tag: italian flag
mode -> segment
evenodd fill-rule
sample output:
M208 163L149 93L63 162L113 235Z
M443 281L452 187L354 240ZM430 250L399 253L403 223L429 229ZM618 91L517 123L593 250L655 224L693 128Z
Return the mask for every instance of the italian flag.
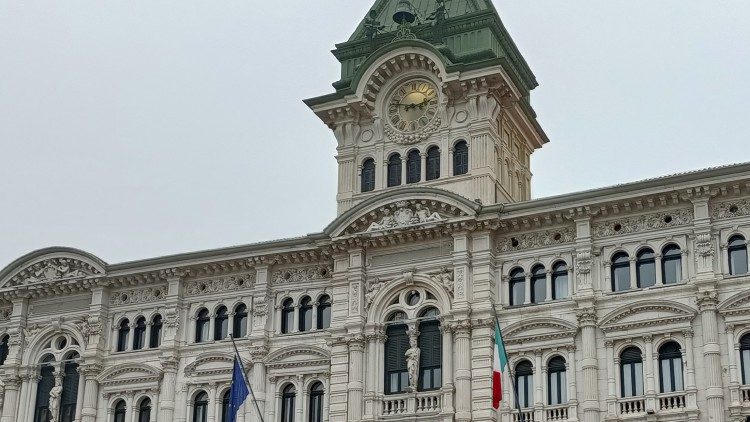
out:
M508 359L505 347L500 330L499 323L496 318L495 333L495 340L493 358L493 408L498 410L501 400L502 402L502 375L508 363Z

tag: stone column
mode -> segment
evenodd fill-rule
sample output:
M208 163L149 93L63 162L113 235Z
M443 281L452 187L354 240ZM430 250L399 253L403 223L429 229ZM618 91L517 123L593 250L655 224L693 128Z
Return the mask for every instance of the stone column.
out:
M552 291L553 293L552 276L552 271L551 269L547 269L546 274L546 295L545 300L549 301L553 300L553 296Z
M29 408L33 410L34 406L30 405L29 398L29 392L32 378L30 373L26 372L33 369L25 369L21 376L21 384L19 396L18 420L23 422L26 418L26 413Z
M531 304L531 273L526 273L524 274L525 278L525 295L524 304L526 305Z
M681 276L679 281L685 281L689 279L689 275L688 273L689 269L687 261L688 257L688 252L685 248L681 252Z
M534 382L535 386L534 403L535 408L541 408L544 404L543 393L543 389L544 381L546 378L546 365L543 365L542 360L542 352L539 348L534 351Z
M583 410L583 422L599 422L598 370L596 338L596 314L593 307L578 309L577 316L581 330L582 354L581 362L583 381L583 385L587 386L584 390L582 406ZM593 386L593 388L588 388L588 386Z
M309 394L308 390L304 388L304 381L302 375L297 375L297 391L299 392L298 397L302 396L301 397L301 401L299 404L295 404L296 417L295 420L297 422L304 422L304 417L308 412L307 408L309 401Z
M250 380L261 414L265 414L265 410L267 407L266 380L266 369L264 360L269 351L268 347L264 345L254 346L250 348L250 354L253 362L252 371L252 376ZM254 404L246 402L247 414L256 413ZM260 419L249 416L248 415L247 420Z
M421 162L420 173L420 181L426 181L427 179L426 174L427 160L427 156L426 152L421 152L423 153L420 153Z
M77 389L76 409L74 419L76 421L81 421L82 409L82 404L84 400L84 393L85 385L87 378L84 372L82 371L80 366L76 369L79 375L79 379Z
M645 342L644 364L645 377L646 383L645 387L646 401L646 409L651 409L656 410L655 396L656 394L654 374L654 364L653 341L652 335L644 335L643 338Z
M348 403L348 410L349 420L358 420L362 419L363 411L362 407L363 393L363 375L364 371L363 364L364 338L357 335L349 339L348 342L350 356L349 363Z
M384 334L376 332L372 332L366 335L367 347L366 355L367 369L365 382L366 390L364 398L365 402L364 416L364 420L374 420L375 417L376 381L377 374L381 372L377 368L378 359L377 356L377 349L379 338Z
M687 407L693 409L697 408L697 401L696 394L697 390L695 378L695 370L693 338L694 334L692 330L684 330L683 334L685 341L684 359L685 365L685 390L689 392L686 403Z
M160 359L163 372L163 376L161 386L161 390L159 408L159 421L170 421L174 419L175 401L177 368L179 360L175 357L163 357Z
M401 185L403 185L407 184L407 156L402 156L401 167Z
M611 267L612 263L610 261L606 261L605 263L604 261L604 279L605 285L600 287L602 291L615 291L613 288L611 274L612 274Z
M607 403L607 412L608 416L616 415L616 404L617 396L615 375L617 371L615 360L614 347L614 342L608 339L605 343L607 363L607 384L608 388Z
M655 284L656 286L660 286L664 285L664 280L662 268L662 261L663 257L661 253L657 253L655 256L655 279L656 277Z
M41 378L36 372L33 376L30 375L29 381L30 385L30 389L29 400L27 403L29 410L26 411L31 413L30 417L27 413L26 419L29 420L33 419L34 406L38 389L38 383Z
M454 414L454 383L453 379L454 375L453 355L453 327L444 322L440 326L442 336L443 368L443 385L442 389L443 391L442 414Z
M577 370L576 359L576 346L569 346L567 350L568 354L566 365L566 369L568 378L568 397L569 411L568 416L570 420L577 421L578 419L577 410L578 396L576 378Z
M735 337L735 328L733 324L726 324L726 329L727 349L728 353L727 360L728 360L730 384L731 406L739 406L740 402L738 393L739 381L738 373L736 363L736 357L739 353L739 346L736 342Z
M210 382L208 389L208 403L207 422L214 422L217 408L217 404L219 403L217 395L217 386L215 382Z
M637 269L636 262L637 258L633 256L629 258L629 263L630 285L630 290L634 290L638 288L637 283Z
M0 418L0 422L17 422L17 409L19 397L18 396L21 383L21 379L16 375L5 380L5 389L4 404L2 412L2 417Z
M722 382L721 349L718 343L718 330L716 313L716 307L718 303L718 295L715 290L698 292L697 303L700 311L703 336L703 359L704 363L706 408L705 412L710 422L724 422L724 395Z
M273 375L270 379L271 386L270 395L271 393L272 402L266 406L266 410L267 420L271 421L275 421L276 409L280 403L281 395L277 388L277 384L278 378Z
M300 304L298 303L294 305L293 322L293 327L291 327L291 332L294 333L300 332L299 322L300 308Z
M471 387L471 340L470 338L471 324L469 320L462 320L457 323L455 333L455 351L454 360L456 371L456 421L471 421L472 416L471 413L472 408L471 405L472 396Z

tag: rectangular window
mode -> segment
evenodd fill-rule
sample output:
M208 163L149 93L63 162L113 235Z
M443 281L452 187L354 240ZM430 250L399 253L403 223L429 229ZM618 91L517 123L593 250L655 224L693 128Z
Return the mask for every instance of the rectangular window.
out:
M532 290L533 292L533 300L532 298L533 303L540 303L546 301L546 278L539 278L533 280Z
M628 266L624 266L622 267L618 267L613 270L613 280L615 291L625 291L630 289L630 271Z
M742 350L741 355L741 362L743 378L742 379L743 385L750 384L750 350Z
M678 282L682 280L681 267L681 262L678 258L664 261L663 266L663 280L664 284L673 284Z
M553 299L563 299L568 297L568 279L567 275L559 275L554 277L553 290L553 295L554 293Z
M525 282L515 282L517 283L512 283L511 288L511 305L522 305L525 300Z

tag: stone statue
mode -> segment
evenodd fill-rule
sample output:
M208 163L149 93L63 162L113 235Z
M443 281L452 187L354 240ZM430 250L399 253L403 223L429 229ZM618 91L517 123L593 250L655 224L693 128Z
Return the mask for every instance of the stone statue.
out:
M415 215L418 219L420 223L424 223L437 221L441 221L442 217L436 212L430 213L428 209L424 207L420 204L415 204L415 211L416 209Z
M364 25L364 29L365 37L369 40L373 40L378 33L386 27L377 20L378 14L376 10L370 10L369 15L365 18Z
M407 367L410 387L413 391L417 391L419 371L419 367L421 351L418 347L417 342L417 335L413 335L413 333L409 332L409 337L410 347L405 354L407 361Z
M383 209L383 217L380 222L373 222L369 227L367 231L381 230L390 228L395 227L398 225L394 217L391 213L389 209Z
M49 410L51 417L50 422L57 422L59 414L60 408L60 404L61 396L63 388L59 379L57 379L56 384L51 390L49 396Z

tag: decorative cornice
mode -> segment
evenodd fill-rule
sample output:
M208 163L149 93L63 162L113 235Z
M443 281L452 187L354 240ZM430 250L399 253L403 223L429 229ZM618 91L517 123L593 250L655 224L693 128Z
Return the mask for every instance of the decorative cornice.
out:
M308 283L312 281L316 281L331 278L333 275L333 268L331 264L321 264L313 266L294 268L281 269L273 272L271 277L272 283L276 285L287 284Z
M186 296L198 296L216 293L228 292L242 290L247 290L253 287L256 275L252 273L238 275L226 276L212 279L194 280L189 281L186 285L185 292Z
M497 240L497 252L509 252L546 247L574 242L576 237L574 227L563 227L558 229L554 229L522 234L518 234L512 237L502 237Z
M134 289L119 291L112 293L110 300L110 305L125 305L132 304L149 303L157 301L162 301L166 298L167 292L167 286L158 286L154 287L149 287L141 289Z
M592 234L594 238L602 238L644 232L688 225L692 223L693 219L693 208L684 208L684 209L641 215L637 215L620 219L594 223L592 227Z
M746 199L738 199L736 200L717 203L713 205L711 215L714 220L733 218L750 215L750 200Z

